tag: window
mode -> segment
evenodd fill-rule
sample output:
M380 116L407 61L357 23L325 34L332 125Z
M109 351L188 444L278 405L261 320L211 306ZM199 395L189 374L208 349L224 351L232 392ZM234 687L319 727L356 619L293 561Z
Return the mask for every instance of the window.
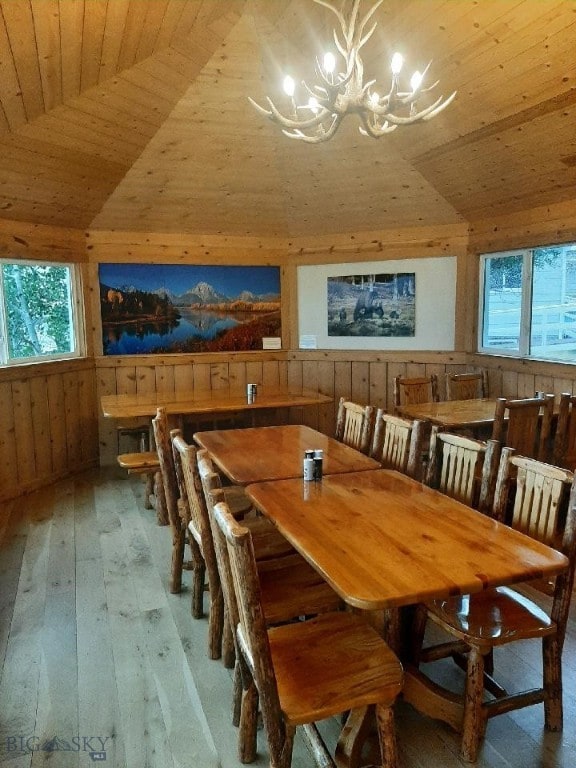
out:
M480 262L480 351L558 361L576 361L576 243L495 254L483 255Z
M76 357L81 354L81 346L77 306L78 288L75 268L71 265L42 262L10 262L0 259L0 364L21 364L25 362Z

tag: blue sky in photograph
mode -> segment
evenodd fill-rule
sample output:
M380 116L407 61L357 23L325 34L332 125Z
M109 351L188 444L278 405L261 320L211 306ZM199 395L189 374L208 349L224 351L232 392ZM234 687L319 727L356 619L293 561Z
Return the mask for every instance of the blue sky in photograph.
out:
M126 287L133 287L140 290L153 291L159 288L165 288L177 295L181 295L188 290L193 288L200 282L206 282L218 292L232 298L246 290L258 295L270 293L280 294L280 271L278 267L220 266L186 265L118 264L101 263L99 267L99 282L115 289Z

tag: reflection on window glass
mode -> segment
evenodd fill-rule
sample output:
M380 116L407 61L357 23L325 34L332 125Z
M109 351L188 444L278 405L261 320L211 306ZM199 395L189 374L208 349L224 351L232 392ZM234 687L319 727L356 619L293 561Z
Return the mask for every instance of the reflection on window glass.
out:
M522 254L512 256L488 258L485 260L484 287L484 304L482 346L486 348L515 350L519 350L521 321L523 260Z
M38 263L5 263L1 265L1 292L5 329L2 335L5 339L3 352L4 362L68 355L75 352L76 345L73 322L73 305L71 281L71 270L70 266Z
M574 359L576 355L576 249L564 247L535 249L533 253L533 281L532 314L530 344L531 354L538 357L560 359Z

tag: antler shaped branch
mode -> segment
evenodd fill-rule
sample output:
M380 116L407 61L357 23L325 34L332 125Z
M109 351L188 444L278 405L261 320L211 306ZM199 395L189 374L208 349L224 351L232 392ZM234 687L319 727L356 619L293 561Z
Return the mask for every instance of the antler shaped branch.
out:
M376 21L365 31L368 24L384 0L377 0L358 22L360 0L354 0L348 19L327 0L312 0L317 4L326 8L335 15L339 22L341 38L335 28L333 34L335 45L345 62L345 71L334 76L316 61L316 70L321 83L310 86L305 82L301 83L312 99L307 105L297 105L292 99L292 115L288 116L280 111L267 96L268 109L261 106L249 97L251 104L262 114L281 126L286 136L309 143L320 143L333 137L346 115L352 112L358 113L362 124L359 128L361 134L377 138L394 130L399 126L429 120L445 109L455 99L456 91L445 99L441 96L433 103L420 110L416 108L417 99L432 90L437 83L423 89L422 82L429 69L429 63L419 80L409 92L398 91L398 70L393 73L390 89L387 95L379 96L371 90L375 79L363 84L363 63L359 52L372 36L377 26ZM299 117L298 110L309 110L312 114L309 118Z

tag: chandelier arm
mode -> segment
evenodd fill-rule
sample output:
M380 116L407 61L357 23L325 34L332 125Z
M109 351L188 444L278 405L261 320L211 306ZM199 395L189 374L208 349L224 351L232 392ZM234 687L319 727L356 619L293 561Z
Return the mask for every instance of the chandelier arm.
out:
M331 111L325 107L321 106L319 113L310 119L296 120L287 117L278 110L270 98L267 98L271 110L269 116L285 128L298 129L307 129L315 127L319 125L329 116L333 114Z
M447 106L443 101L443 97L441 96L431 105L413 115L406 117L399 116L392 113L387 113L385 116L387 121L396 125L406 125L414 123L421 120L429 119ZM449 97L450 101L454 98L456 91Z
M377 26L378 25L375 21L373 25L371 28L368 33L361 38L357 46L357 50L360 50L370 38L374 32Z
M382 4L383 0L378 0L371 9L370 9L362 20L360 24L359 31L359 36L361 36L363 32L364 28L375 12L379 7ZM376 21L372 30L369 36L371 35L374 29L377 25Z
M272 118L272 112L266 109L260 105L253 99L248 95L248 100L257 111L264 116L269 117L267 118Z
M361 135L374 138L376 139L380 138L386 134L393 132L398 127L395 125L388 125L386 122L383 127L372 126L368 129L365 129L361 124L359 127L359 131Z
M454 91L448 98L436 108L422 118L423 121L427 121L441 112L453 101L458 91Z
M334 114L332 122L327 130L319 132L312 136L308 135L297 129L292 132L289 132L283 129L283 132L287 137L300 140L306 143L316 144L328 140L333 137L339 127L343 117Z

